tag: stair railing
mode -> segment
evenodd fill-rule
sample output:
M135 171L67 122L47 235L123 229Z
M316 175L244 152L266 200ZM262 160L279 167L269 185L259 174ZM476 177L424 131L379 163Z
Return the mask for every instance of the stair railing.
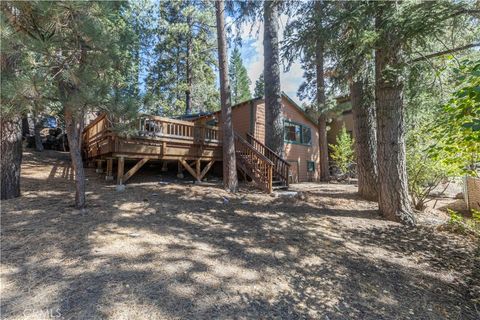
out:
M257 185L261 189L265 192L270 193L272 192L273 167L275 165L269 159L257 150L237 133L235 133L234 137L237 166L249 176Z
M247 140L253 147L267 158L273 163L273 171L283 184L288 187L289 183L289 176L290 164L276 153L254 137L249 133L247 133Z

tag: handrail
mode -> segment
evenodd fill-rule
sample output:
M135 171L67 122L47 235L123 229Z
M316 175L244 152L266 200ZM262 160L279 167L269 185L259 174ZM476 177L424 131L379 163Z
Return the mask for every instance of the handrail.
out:
M262 190L268 193L272 192L273 169L274 165L272 161L270 160L257 150L237 133L234 133L235 150L237 162L237 164L245 173L251 177Z
M141 136L168 137L172 137L178 139L192 140L197 142L201 142L205 141L210 142L221 142L221 132L220 128L213 126L201 125L191 122L155 116L141 116L138 120L138 131Z
M264 161L272 165L273 167L274 163L263 154L252 146L248 141L241 137L238 133L234 133L236 139L240 140L242 143L248 146L249 146L252 151L253 152Z
M249 133L247 133L247 138L251 141L250 144L261 153L265 155L269 160L271 160L274 165L274 170L277 175L282 179L284 183L288 186L289 181L289 172L290 164L271 149L258 140L252 135Z

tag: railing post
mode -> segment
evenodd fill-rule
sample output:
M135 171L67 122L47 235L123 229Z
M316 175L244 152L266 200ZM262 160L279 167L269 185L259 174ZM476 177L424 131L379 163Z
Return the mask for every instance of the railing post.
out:
M273 178L272 173L272 169L273 169L271 165L269 165L268 168L268 193L272 193L273 187L273 181L272 183Z

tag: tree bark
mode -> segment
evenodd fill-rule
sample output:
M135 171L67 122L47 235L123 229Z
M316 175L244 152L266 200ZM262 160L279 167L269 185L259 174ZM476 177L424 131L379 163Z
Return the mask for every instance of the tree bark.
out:
M330 178L327 135L327 118L325 112L325 104L326 100L325 89L324 64L324 48L323 39L319 38L316 42L315 53L316 77L316 96L318 119L319 146L320 172L320 181L328 181ZM321 2L319 1L314 5L318 14L321 14Z
M44 149L43 144L41 138L42 122L40 117L34 112L32 117L34 126L34 133L35 147L37 151L42 152Z
M26 115L22 117L22 136L25 137L29 135L30 135L30 129L29 127L28 116Z
M192 38L191 31L191 18L189 15L187 18L187 23L189 27L187 38L186 62L186 75L187 89L185 92L186 99L186 103L185 114L188 115L191 113L191 100L192 78L192 72L191 59L192 43L191 36Z
M228 73L228 67L226 41L224 13L224 1L215 1L216 13L218 48L220 78L221 103L223 126L223 174L224 188L231 192L236 192L238 185L236 164L234 138L232 119L231 103L230 94L231 94Z
M394 32L386 32L381 29L384 24L385 10L394 10L394 3L387 2L379 6L376 19L376 28L381 31L380 44L375 51L375 75L376 79L375 90L377 121L377 155L379 187L378 191L380 212L389 220L403 223L409 225L414 225L416 221L412 211L409 199L406 168L405 131L405 112L403 100L403 81L399 72L399 66L401 62L402 49Z
M378 182L377 161L377 152L376 125L375 108L372 95L367 87L366 81L360 80L350 81L350 90L352 109L354 120L355 146L356 161L357 165L356 168L358 180L358 192L361 197L367 200L378 201L378 191L377 186Z
M283 121L282 106L281 102L282 98L281 94L280 77L280 61L278 39L279 18L278 5L277 1L264 1L264 39L263 43L264 49L264 69L265 89L266 145L278 154L283 156L284 150Z
M85 189L85 174L81 152L81 133L83 130L83 114L77 110L75 113L71 107L65 106L64 113L67 136L69 147L73 170L74 170L76 194L75 195L75 205L77 209L84 209L86 204Z
M22 121L20 116L16 116L11 119L4 119L2 115L1 123L0 138L1 145L0 154L0 178L1 200L11 199L20 196L20 180L22 156Z

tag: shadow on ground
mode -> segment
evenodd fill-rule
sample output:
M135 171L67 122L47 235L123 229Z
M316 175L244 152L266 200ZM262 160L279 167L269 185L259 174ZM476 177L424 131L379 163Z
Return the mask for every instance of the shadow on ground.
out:
M305 200L276 198L260 194L243 192L235 196L227 195L220 187L153 183L128 185L125 192L119 193L92 170L88 170L88 213L83 215L72 207L73 189L67 175L48 176L55 164L38 161L35 157L27 157L22 198L2 202L2 318L8 319L44 316L81 319L118 318L186 318L384 319L478 319L479 314L468 293L466 276L471 274L475 247L462 239L421 227L410 229L380 219L374 204L357 199L352 186L308 184Z

